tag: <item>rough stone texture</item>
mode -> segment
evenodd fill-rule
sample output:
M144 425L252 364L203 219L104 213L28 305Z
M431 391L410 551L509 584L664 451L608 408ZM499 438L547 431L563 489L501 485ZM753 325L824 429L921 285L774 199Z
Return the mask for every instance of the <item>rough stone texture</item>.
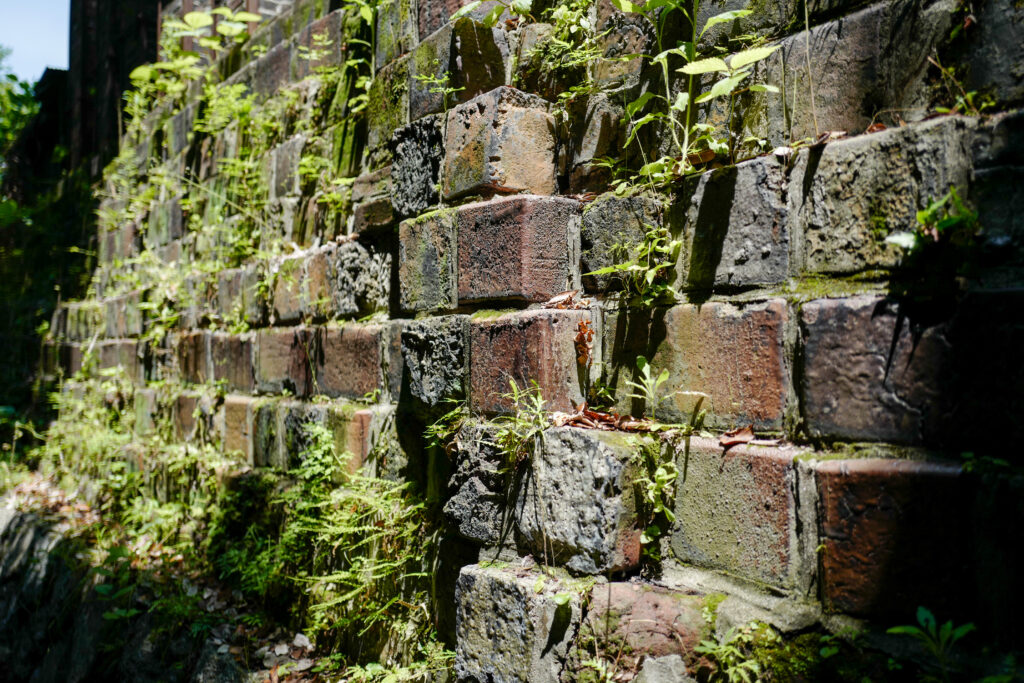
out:
M1024 214L1019 209L1024 201L1024 154L1020 153L1024 145L1024 111L994 115L988 122L978 124L973 147L975 168L970 199L978 213L978 221L984 228L981 238L983 250L988 256L985 270L979 273L978 288L997 289L1016 287L1024 282Z
M599 37L598 43L604 58L594 66L594 76L597 83L602 89L613 89L620 85L631 86L637 84L644 66L639 60L629 59L617 59L640 53L651 53L655 48L656 34L654 28L646 18L634 13L625 13L616 9L610 0L600 0L596 5L596 32Z
M272 322L279 324L293 324L301 320L303 307L302 284L304 259L300 254L283 259L278 265L273 282L273 299Z
M967 66L964 86L967 91L989 92L994 95L1000 105L1019 104L1024 100L1024 28L1024 8L1011 0L990 0L975 10L976 21L968 32L966 62Z
M443 112L452 106L503 85L505 81L506 63L509 51L505 33L500 27L487 28L467 17L443 27L419 43L411 55L410 106L410 120L417 120L427 115ZM457 90L447 95L437 91L441 88L453 88Z
M457 263L457 217L454 209L445 209L402 222L399 227L399 280L401 308L406 312L455 309L458 300Z
M581 370L578 365L573 340L580 322L589 321L591 317L588 311L535 310L509 314L496 318L475 318L471 320L470 337L470 405L474 411L484 413L508 412L512 407L510 401L502 397L510 391L509 380L514 379L520 388L529 387L531 379L537 382L548 410L573 411L583 400L580 388Z
M179 370L182 380L187 383L201 384L211 377L212 371L209 366L209 332L195 332L182 335L178 338L175 346L176 350Z
M375 64L378 71L396 58L411 51L416 46L418 38L427 36L418 36L418 26L416 4L413 0L395 0L380 6L376 13L375 48Z
M880 440L916 444L928 433L933 433L941 419L939 400L942 392L948 344L940 328L928 329L915 341L908 323L897 329L898 314L892 303L875 296L860 296L847 299L818 300L805 304L801 310L801 324L804 340L804 372L800 379L803 396L803 412L808 432L812 437L857 440ZM896 346L892 349L893 338L898 334Z
M495 444L494 430L478 424L467 424L458 432L454 446L455 469L449 481L448 491L449 495L444 507L445 516L460 536L468 540L487 545L496 545L503 541L502 534L511 529L512 521L507 515L506 494L512 483L505 471L505 456Z
M253 89L261 99L266 99L289 80L292 46L290 42L285 41L276 44L255 62L253 84Z
M796 478L793 459L802 452L794 448L779 448L736 446L724 452L715 440L695 437L691 439L688 458L683 447L677 448L676 461L681 474L677 482L675 510L676 520L671 529L671 543L674 555L685 563L701 567L722 570L745 578L786 589L796 588L801 578L797 545Z
M781 429L787 395L788 369L784 346L789 311L785 300L773 299L766 302L739 307L726 303L711 302L699 306L687 304L664 309L608 312L605 323L604 350L606 381L614 388L620 410L637 415L648 409L640 400L627 398L632 391L626 382L637 381L636 356L643 355L650 361L656 374L665 368L671 373L663 389L666 398L656 414L666 421L688 421L695 401L695 391L708 395L702 407L708 411L706 425L725 428L751 423L758 429Z
M444 150L443 127L443 116L439 114L421 118L396 130L393 141L392 190L390 197L395 214L402 218L414 216L437 204L439 197L437 188L440 181L440 168Z
M628 260L630 251L642 242L648 229L661 226L661 201L640 196L620 197L609 192L586 205L583 211L581 233L581 261L582 283L587 291L598 292L608 289L617 279L612 275L592 275L588 273Z
M210 361L213 381L225 380L228 391L241 392L251 392L254 388L252 357L253 335L233 335L221 333L212 333L210 337Z
M455 674L458 680L534 683L557 683L580 618L580 601L577 597L564 605L557 605L553 597L568 588L562 581L551 579L534 570L485 568L470 564L461 570L456 586L456 649Z
M254 353L254 365L255 385L257 392L276 394L288 389L293 395L301 396L306 394L310 385L308 352L308 348L312 340L310 331L304 328L270 328L257 331Z
M605 93L596 93L585 99L585 103L572 109L573 118L570 122L569 138L560 163L560 171L569 173L569 191L575 193L600 192L606 189L612 177L611 169L594 163L599 159L621 156L624 139L622 121L625 111Z
M823 549L821 553L822 593L827 608L861 616L892 617L910 614L920 605L926 605L937 614L948 614L949 605L960 600L948 587L970 573L970 517L964 515L967 489L958 465L897 460L828 460L815 465L820 501Z
M688 683L696 680L688 675L685 660L679 655L669 655L664 657L649 657L644 660L638 673L633 679L634 683Z
M391 288L391 255L385 251L368 246L357 240L350 240L326 249L327 270L329 295L328 312L333 316L342 317L365 316L378 312L387 311Z
M446 150L442 173L442 194L447 201L472 194L515 193L552 194L556 191L554 118L547 112L548 106L544 100L508 87L501 87L448 111L445 146Z
M343 396L351 398L361 398L365 395L382 388L382 328L377 325L346 324L340 327L324 327L317 330L313 365L315 374L314 388L317 392L330 396Z
M351 200L353 204L352 221L352 230L357 233L373 229L380 229L391 225L393 221L391 167L387 166L376 171L360 176L353 182Z
M225 453L240 452L247 463L253 464L254 412L255 399L243 396L229 395L224 398L224 430L222 436L222 442Z
M419 34L421 41L445 26L449 21L450 17L463 7L470 4L470 0L418 0L418 16ZM469 18L479 21L488 15L498 4L493 0L486 0L466 15Z
M902 254L899 248L884 242L885 237L895 232L914 230L917 226L916 211L942 196L954 185L965 197L971 180L971 119L942 118L916 126L892 129L829 144L822 148L801 151L790 174L789 207L793 235L803 235L797 242L799 257L797 267L812 273L841 274L897 265Z
M701 596L638 583L613 582L606 585L597 585L591 591L588 613L581 625L579 643L594 638L606 652L617 653L618 670L625 671L636 670L641 660L646 660L643 666L647 680L687 681L687 661L695 664L698 657L693 649L707 636L708 626L702 615L704 600ZM678 673L682 678L650 678L661 672ZM658 663L653 665L646 664L653 659Z
M804 31L783 40L780 49L758 65L753 78L757 81L777 85L782 93L754 93L745 98L745 130L757 138L765 138L774 146L816 135L815 118L818 132L838 130L856 134L865 130L879 112L897 111L904 120L919 120L928 112L930 95L925 77L929 67L927 58L948 35L952 27L954 4L951 0L941 0L926 6L924 0L899 0L878 4L828 23L811 28L810 45L815 107L812 113L807 65L807 37ZM888 114L882 114L884 123L893 123Z
M680 255L679 278L681 287L700 290L724 286L742 287L784 282L789 274L789 237L785 196L786 185L784 169L778 161L769 157L762 157L730 167L705 173L687 185L682 199L673 210L679 211L684 245Z
M369 101L366 110L374 114L368 117L367 128L367 147L376 160L389 144L396 130L409 123L409 56L404 56L386 65L373 80L368 95Z
M545 431L538 449L528 463L515 503L515 519L524 543L536 557L549 556L546 564L565 567L574 573L599 574L635 568L639 564L641 531L635 512L631 461L635 451L625 434L564 427Z
M468 383L469 355L469 316L447 316L412 322L405 325L401 333L401 351L408 380L408 393L429 408L438 407L447 399L457 399L465 396Z
M305 135L295 135L284 142L272 151L270 159L273 171L273 180L270 186L270 200L301 194L301 179L298 171L299 165L306 142Z
M533 302L543 302L559 292L579 287L579 277L576 267L579 251L579 203L570 199L520 196L467 205L459 208L457 216L458 266L458 303L499 299L523 299Z

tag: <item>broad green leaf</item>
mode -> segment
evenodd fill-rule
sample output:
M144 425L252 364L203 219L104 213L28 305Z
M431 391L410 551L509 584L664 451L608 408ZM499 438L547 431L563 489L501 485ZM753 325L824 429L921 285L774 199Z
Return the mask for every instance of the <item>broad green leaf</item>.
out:
M482 21L482 23L485 27L492 28L497 25L497 24L505 10L505 6L498 4L486 15Z
M222 48L220 40L216 38L212 37L201 37L198 41L200 46L209 49L216 51Z
M660 113L649 113L642 117L634 123L633 127L624 145L624 147L628 146L643 126L652 121L664 118L664 115Z
M700 34L701 36L708 30L715 25L732 21L739 18L745 17L751 14L753 10L733 10L716 15L708 19Z
M450 21L454 21L469 14L482 4L482 0L474 0L474 1L464 6L450 16Z
M192 29L198 29L207 27L213 24L213 18L209 13L203 12L197 12L195 11L186 13L183 18L184 23Z
M243 11L235 14L234 13L233 20L239 22L253 23L262 21L262 17L258 14Z
M729 61L729 65L731 69L735 70L747 65L755 63L766 58L776 51L780 46L772 46L760 47L747 50L732 55Z
M373 25L373 11L371 7L367 5L361 5L359 11L361 18L369 24Z
M132 70L129 76L132 81L147 81L152 79L154 73L154 69L147 65L141 65Z
M754 84L749 86L749 90L753 92L763 92L778 93L780 92L779 88L773 85L767 84Z
M217 32L228 37L234 37L240 34L246 30L246 25L244 24L232 21L223 21L218 24L217 28Z
M231 10L225 7L218 7L210 11L210 15L217 15L222 16L229 19L234 15Z
M672 105L672 109L676 111L685 111L689 104L689 93L685 92L680 92L677 96L676 100Z
M695 75L714 72L728 72L729 68L722 59L712 57L689 63L676 71L691 75Z
M720 79L711 88L711 89L697 97L695 101L701 103L715 98L730 95L739 84L745 76L733 76Z
M887 243L896 245L904 249L910 250L916 246L918 239L916 234L909 232L899 232L886 237L884 241Z
M512 0L511 6L514 13L521 15L526 15L530 13L532 9L532 0Z
M635 100L626 105L625 111L628 118L632 119L634 115L646 105L646 103L656 95L649 91L642 94Z
M620 11L627 13L639 13L641 10L640 6L633 3L628 0L611 0L612 4Z
M561 606L568 604L572 598L572 594L567 592L563 592L555 595L552 598L556 605Z

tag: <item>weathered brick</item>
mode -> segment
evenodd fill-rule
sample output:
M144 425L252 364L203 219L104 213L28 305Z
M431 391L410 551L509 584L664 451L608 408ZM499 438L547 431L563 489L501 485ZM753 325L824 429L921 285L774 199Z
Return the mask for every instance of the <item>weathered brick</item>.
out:
M295 135L279 145L271 153L273 180L270 184L270 199L288 197L300 194L301 190L301 179L298 171L306 141L305 135Z
M400 305L404 311L450 310L456 308L458 303L457 255L457 218L455 209L443 209L401 223L399 227L399 271Z
M680 223L683 243L679 267L680 288L709 289L713 287L775 284L785 281L789 274L789 235L785 198L786 182L784 169L778 161L769 157L762 157L727 168L707 172L688 182L674 210Z
M392 61L412 50L416 45L419 38L418 31L417 9L414 0L394 0L380 6L376 11L375 42L375 64L378 71Z
M606 193L584 207L581 225L581 258L582 284L589 291L604 291L617 282L613 275L591 275L587 273L605 268L627 259L630 255L621 253L622 247L634 248L643 242L647 230L662 225L662 202L641 196L620 197L612 193Z
M471 320L470 337L470 404L474 411L484 413L508 412L512 406L509 400L502 397L510 391L509 380L514 379L520 388L529 388L531 379L537 382L549 410L573 411L583 399L580 387L580 374L585 371L578 366L574 342L578 323L592 319L588 311L535 310L509 314L496 318L478 318Z
M154 433L156 421L160 412L160 406L157 399L156 390L145 387L135 389L133 397L134 417L134 435L148 435Z
M262 393L278 394L286 390L297 396L305 396L310 387L309 376L310 364L308 354L312 352L313 335L311 331L305 328L270 328L257 331L254 360L255 389Z
M419 34L420 40L426 39L447 24L451 16L465 6L470 4L471 0L419 0L417 4ZM498 4L495 0L486 0L466 15L470 18L479 21L489 14Z
M757 428L781 429L788 392L788 370L785 352L785 327L789 318L787 303L779 298L767 302L739 307L727 303L709 302L699 306L687 304L656 311L614 311L607 314L604 336L605 380L615 389L618 409L637 415L649 409L642 401L626 396L634 392L626 382L639 380L635 357L642 355L649 360L656 375L664 369L670 372L664 392L671 392L656 413L663 420L676 422L689 420L697 391L708 396L702 407L708 411L707 425L724 428L751 423Z
M401 332L401 350L408 379L408 391L410 396L430 408L439 406L447 399L464 397L468 383L469 353L469 316L445 316L409 322Z
M291 54L293 47L290 41L283 40L272 47L262 56L257 60L253 68L253 89L260 98L264 99L274 94L283 85L287 83L290 73Z
M387 166L370 173L359 176L354 182L352 188L352 201L353 205L352 222L352 230L358 233L368 230L384 228L391 225L393 220L391 166Z
M222 321L241 315L243 305L242 282L242 268L221 270L217 275L217 294L216 299L217 313Z
M223 449L225 453L239 452L247 463L254 464L253 450L254 430L254 411L256 400L249 397L229 395L224 398L224 430L222 438Z
M200 393L182 393L175 398L172 410L172 416L175 438L180 441L192 441L196 435L198 422L195 416L200 404Z
M443 127L444 117L438 114L421 118L396 130L392 143L393 149L393 163L391 169L392 190L390 196L395 215L402 218L415 216L438 203L438 189L440 179L440 168L444 151Z
M453 105L470 99L505 84L505 65L509 51L504 31L497 27L487 28L467 17L445 26L420 42L412 53L410 67L410 120L415 121L426 115L443 112ZM437 90L438 81L456 90L447 95Z
M179 371L183 381L188 383L199 384L203 383L212 377L212 371L210 367L210 358L209 333L204 331L183 334L178 337L176 344Z
M252 358L253 336L248 334L238 335L219 333L211 333L210 338L210 362L213 381L225 380L228 391L237 392L251 392L254 388L253 365Z
M594 66L594 74L597 84L603 89L612 89L619 85L634 85L638 80L643 67L642 60L633 59L632 55L647 53L651 54L656 45L654 28L646 18L636 13L627 13L617 10L611 0L600 0L595 3L596 11L596 32L599 36L598 45L605 59L598 60Z
M556 293L580 286L576 264L579 247L580 205L573 199L518 196L461 206L457 213L458 250L458 297L460 303L497 299L519 299L534 302L544 302Z
M345 54L343 50L342 30L346 17L346 10L338 9L306 26L297 34L295 42L295 50L292 56L291 77L293 81L299 81L320 69L325 69L331 67L340 67L344 60ZM310 59L301 55L298 49L300 47L327 52L317 59ZM314 37L319 36L327 36L331 43L325 48L315 46Z
M860 459L856 460L828 460L814 464L820 501L822 596L827 608L860 616L903 616L912 614L918 605L926 605L938 614L947 614L951 603L958 602L957 592L949 587L970 574L970 516L964 510L970 499L959 465L903 460Z
M340 327L327 326L317 330L314 370L315 376L314 388L321 394L334 397L341 396L357 399L382 388L382 340L383 328L378 325L347 324Z
M329 302L327 312L333 317L367 316L375 313L388 311L391 287L392 258L390 253L369 243L365 245L359 240L349 240L333 246L329 244L325 249L328 271Z
M817 151L801 151L792 169L788 200L792 234L797 241L797 267L812 273L840 274L898 265L902 252L899 248L884 241L891 233L916 230L916 211L947 192L951 186L967 189L971 175L971 134L973 125L968 119L944 118L832 143Z
M671 528L671 544L675 557L687 564L723 571L755 581L787 589L797 588L807 583L810 573L802 563L797 543L796 474L793 459L804 452L792 447L767 447L735 446L724 452L716 440L695 437L690 439L688 457L683 446L676 449L675 458L680 471L687 474L677 480L675 511L676 520Z
M556 191L554 118L550 115L546 101L511 88L501 87L454 108L448 114L446 129L446 151L442 174L442 194L449 200L471 194L514 193L552 194Z
M367 110L374 113L367 120L367 147L374 163L370 168L376 168L384 164L381 158L391 140L396 130L409 123L409 85L410 57L404 56L389 63L374 78L369 91Z
M144 365L140 356L140 344L135 340L118 339L97 342L94 347L98 360L98 364L100 369L117 368L122 369L127 377L134 382L144 381Z
M803 397L803 413L808 432L812 437L857 440L883 440L901 443L917 443L934 430L941 417L939 401L942 388L947 345L940 327L927 330L915 340L908 325L897 326L899 318L895 305L880 297L860 296L846 299L816 300L803 305L800 316L804 348L803 376L800 380Z
M568 144L561 152L563 158L560 162L561 171L569 174L569 191L573 193L602 192L607 188L612 178L612 170L595 162L600 159L621 155L624 141L622 121L624 117L624 110L605 93L597 93L572 106Z
M581 617L580 599L576 597L560 607L554 597L560 592L575 593L566 582L536 570L469 565L462 568L456 586L455 602L457 606L455 674L458 680L527 681L534 683L554 683L558 681Z
M963 86L967 91L988 92L1003 106L1024 101L1024 84L1020 81L1021 67L1024 63L1024 38L1021 31L1021 21L1024 16L1024 8L1012 0L993 0L977 8L976 19L969 30L964 62L966 66Z
M302 290L303 286L303 275L304 255L292 255L280 261L274 274L272 322L278 324L286 324L298 322L302 318L303 302Z

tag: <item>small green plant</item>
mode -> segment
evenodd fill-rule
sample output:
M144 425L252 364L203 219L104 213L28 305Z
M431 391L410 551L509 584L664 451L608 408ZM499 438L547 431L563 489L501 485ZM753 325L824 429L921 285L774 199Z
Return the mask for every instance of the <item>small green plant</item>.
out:
M933 658L936 675L928 680L949 681L950 675L957 670L953 663L956 643L977 628L971 622L956 627L951 620L939 625L933 613L921 605L917 611L917 624L892 627L886 632L896 635L906 635L918 641Z
M452 408L432 423L426 427L424 435L429 445L449 452L453 445L455 437L470 414L465 400L446 399L445 403Z
M416 74L414 78L428 87L428 92L432 94L440 94L442 97L442 103L443 111L447 112L452 103L452 96L457 93L465 90L465 87L451 87L451 72L445 71L439 75L435 72L439 69L439 60L434 58L431 65L431 69L432 73L424 74Z
M626 383L635 391L628 396L642 402L647 413L653 418L656 414L661 403L666 397L660 394L662 387L669 378L669 370L664 370L656 376L652 367L645 357L641 355L636 358L639 382L630 381Z
M738 628L730 628L721 640L703 640L694 648L695 652L704 656L715 665L715 670L709 680L718 683L755 683L761 680L762 665L752 653L752 646L759 641L766 639L778 640L778 636L768 627L755 621Z
M638 489L643 505L642 524L645 529L641 536L641 544L646 545L653 543L663 532L660 523L670 524L676 519L673 511L676 487L679 471L672 455L672 450L663 448L660 439L649 437L633 441L637 469L642 473L634 479L634 486Z
M916 217L918 224L916 231L895 233L885 238L885 242L899 246L910 254L920 253L928 244L947 243L956 247L970 247L981 230L977 213L968 208L958 194L955 187L951 187L949 191L941 198L931 201L926 208L917 212Z
M621 282L627 294L633 296L641 306L650 307L660 302L674 298L677 293L668 281L679 255L683 243L679 240L673 239L666 228L647 225L644 240L630 249L627 245L616 245L612 252L630 253L629 258L613 265L586 273L586 275L616 275Z
M543 398L538 384L531 379L529 387L520 387L514 379L509 378L510 392L503 396L512 403L514 414L500 417L495 421L499 428L495 436L496 443L506 456L506 465L511 468L531 458L535 452L542 433L550 425L545 408L546 402Z
M948 99L951 103L950 106L937 106L933 108L935 112L947 114L954 113L969 116L981 116L985 110L995 106L995 101L990 95L980 95L977 91L966 91L956 72L954 67L944 67L939 60L938 55L930 56L928 61L939 70L944 88Z
M533 0L496 0L495 6L479 21L486 27L491 28L497 25L502 16L507 12L516 17L522 17L532 22L534 18L530 15ZM473 12L482 4L482 0L474 0L451 15L450 21L454 21Z
M301 45L297 47L298 57L303 60L313 65L313 72L322 76L327 75L337 70L336 66L320 63L329 56L334 42L326 31L312 34L310 46Z

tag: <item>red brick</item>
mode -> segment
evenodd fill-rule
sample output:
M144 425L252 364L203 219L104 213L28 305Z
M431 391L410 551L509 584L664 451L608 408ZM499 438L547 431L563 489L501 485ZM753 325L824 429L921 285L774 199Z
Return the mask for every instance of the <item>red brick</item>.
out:
M144 367L139 356L139 344L134 340L122 340L99 341L94 348L99 361L99 365L101 369L120 367L131 380L137 382L142 380Z
M950 603L958 601L956 585L971 572L972 555L969 551L973 533L968 512L972 499L959 465L906 460L861 459L824 461L815 464L818 489L822 543L820 562L823 603L830 609L860 616L909 616L921 604L940 614L947 613Z
M454 209L443 209L400 223L399 228L399 273L400 303L404 312L418 311L451 310L458 306L458 294L457 215Z
M513 406L502 396L510 391L509 379L513 379L521 388L529 387L531 379L537 382L549 410L571 411L582 399L574 341L579 321L590 320L589 311L534 310L505 315L495 319L475 319L470 322L470 399L472 410L485 413L506 412Z
M299 256L292 256L280 262L274 279L273 296L273 323L278 324L296 323L302 318L302 296L303 258Z
M306 328L271 328L258 331L253 357L254 363L255 389L262 393L279 394L286 390L297 396L305 396L309 388L309 355L312 351L313 333Z
M607 380L615 387L619 408L628 412L648 409L628 397L633 390L625 382L637 380L636 357L642 354L650 361L656 373L666 369L671 374L663 389L667 398L658 411L658 416L670 421L689 420L694 391L708 395L703 407L708 410L707 425L724 428L751 423L757 428L781 429L788 390L788 371L784 347L785 327L790 315L786 302L778 298L767 302L739 307L724 303L674 306L663 312L633 311L609 315L604 337Z
M178 339L176 345L179 369L182 380L187 383L199 384L204 383L211 378L209 333L205 331L182 334Z
M516 196L462 206L457 213L458 247L458 294L460 303L496 299L523 299L533 302L544 302L555 294L580 285L576 257L579 252L580 205L576 201L563 198L527 196Z
M387 166L371 173L360 176L355 180L352 187L353 219L352 229L355 233L390 226L394 219L394 214L391 199L392 190L391 183L391 167Z
M176 439L183 441L192 441L196 433L197 422L196 413L199 407L200 398L198 394L185 393L176 397L173 409L174 430Z
M239 452L246 463L253 464L253 405L256 399L248 397L228 395L224 400L224 430L222 442L224 453Z
M251 335L233 335L221 333L213 333L210 337L210 352L212 377L214 381L226 380L228 391L237 392L251 392L254 388L252 353L253 339Z
M359 398L378 389L382 389L382 341L383 327L376 325L349 324L339 327L322 327L317 332L315 363L315 391L333 397L342 396L352 398Z
M737 446L724 453L717 440L693 437L687 460L682 447L676 450L676 462L681 472L686 467L686 476L677 481L675 510L676 520L671 529L671 545L676 558L688 564L718 570L782 588L794 588L807 577L801 575L797 541L796 476L793 459L803 452L793 447L776 448Z

